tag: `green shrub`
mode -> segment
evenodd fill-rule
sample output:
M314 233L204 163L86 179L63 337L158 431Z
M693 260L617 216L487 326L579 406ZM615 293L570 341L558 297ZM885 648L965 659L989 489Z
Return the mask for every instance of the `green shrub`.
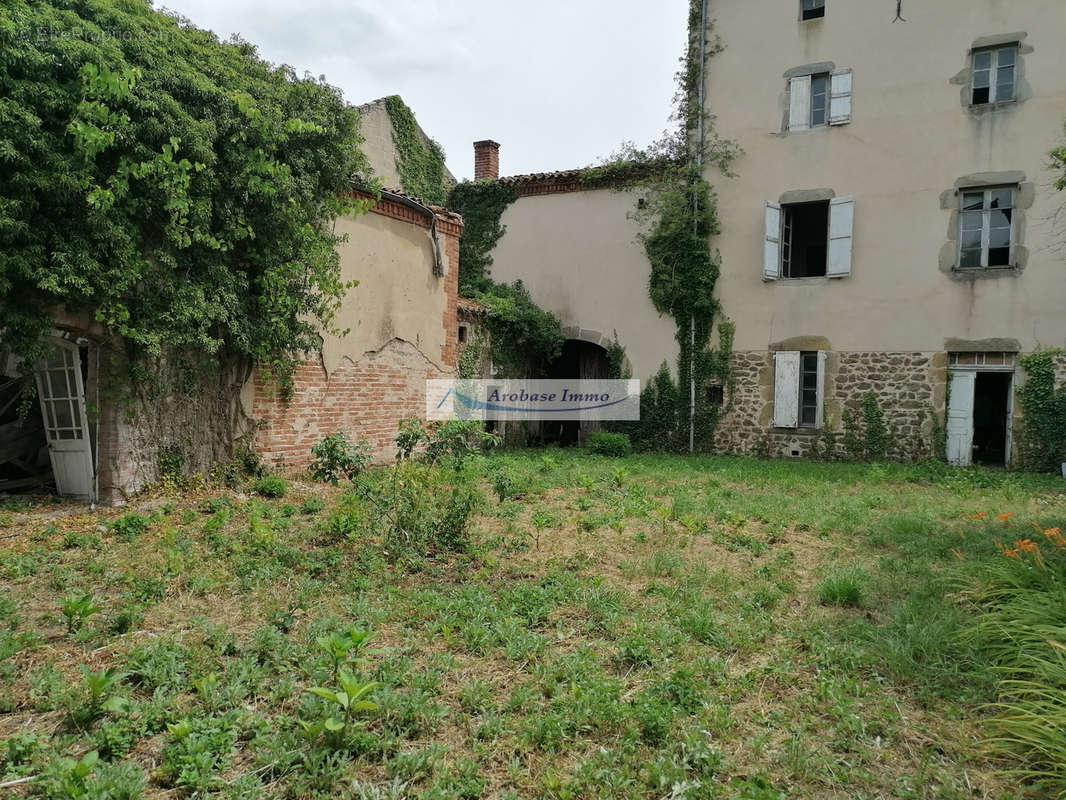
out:
M459 470L469 456L498 445L500 437L485 431L483 423L475 420L453 420L441 423L432 423L427 426L417 419L408 419L401 422L396 440L398 461L409 460L417 454L419 460L432 464L448 464Z
M428 555L445 551L461 551L467 548L469 521L482 501L481 493L467 479L432 466L407 462L377 474L363 476L356 488L356 495L366 503L373 529L382 531L386 553L392 559L411 554Z
M255 482L253 486L253 491L262 496L272 498L279 498L284 496L287 492L289 487L287 481L283 478L279 476L264 476Z
M590 452L611 457L624 457L630 455L632 451L632 445L630 439L626 434L618 433L597 432L590 435L586 441L586 446Z
M819 602L824 605L848 607L859 607L863 604L865 587L868 582L868 575L861 570L848 569L834 571L823 580L817 587Z
M343 432L337 432L326 436L313 445L312 450L313 460L310 467L310 473L315 480L338 484L341 478L351 480L370 464L370 445L363 441L352 443Z

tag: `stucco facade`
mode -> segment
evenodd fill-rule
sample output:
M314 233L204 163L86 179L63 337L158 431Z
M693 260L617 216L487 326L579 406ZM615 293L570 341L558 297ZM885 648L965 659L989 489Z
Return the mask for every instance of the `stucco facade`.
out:
M383 187L395 189L404 189L397 161L399 156L394 137L393 123L387 111L384 98L364 104L358 107L360 118L360 131L363 141L360 147L371 169L371 177L379 179ZM445 167L444 178L447 185L454 186L457 180ZM429 136L419 127L418 134L427 145L431 142Z
M723 233L712 242L722 253L722 270L716 291L725 314L735 322L738 364L763 363L763 373L736 393L732 411L722 422L723 446L749 450L760 436L780 455L802 454L814 430L775 426L774 354L784 342L816 339L831 364L854 362L890 387L914 385L914 401L892 390L882 397L888 417L914 429L916 410L902 405L920 401L930 412L907 456L931 455L933 419L944 418L949 354L976 350L1012 354L1066 344L1066 233L1059 213L1066 197L1054 190L1047 153L1062 140L1066 100L1066 14L1058 0L939 0L935 3L904 3L904 21L893 22L893 7L827 0L825 18L802 22L798 3L775 0L709 0L709 17L725 48L709 61L705 92L718 132L743 148L732 179L708 169L707 177L717 188ZM850 261L841 277L766 278L776 243L770 231L780 218L767 206L851 197ZM1007 186L1013 199L1010 263L999 268L959 269L960 194ZM805 115L813 101L807 98L797 121L794 77L823 75L836 96L835 75L849 75L850 113L839 125ZM1005 47L1011 93L1007 102L974 103L976 53ZM856 394L835 397L832 375L819 376L819 400L830 406L823 424L832 425L843 403L856 407ZM779 241L793 234L782 228Z
M632 218L636 195L610 189L588 189L578 186L569 172L554 176L504 179L515 187L520 197L505 210L501 221L507 230L492 253L491 277L502 282L522 280L536 303L559 316L567 337L606 346L616 334L626 353L633 377L643 380L651 377L665 360L674 369L678 351L673 320L657 313L648 296L649 264L638 238L639 226Z

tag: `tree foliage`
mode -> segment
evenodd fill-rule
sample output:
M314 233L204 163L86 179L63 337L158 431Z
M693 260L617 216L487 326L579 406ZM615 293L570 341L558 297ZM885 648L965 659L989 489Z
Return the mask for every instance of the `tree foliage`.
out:
M144 354L176 349L235 354L270 363L295 351L317 347L321 328L329 325L344 291L331 223L337 216L366 206L348 199L349 178L366 166L359 149L358 117L333 86L261 60L253 46L236 39L226 43L180 19L153 10L145 0L7 0L0 21L0 331L5 349L32 357L56 307L90 315Z

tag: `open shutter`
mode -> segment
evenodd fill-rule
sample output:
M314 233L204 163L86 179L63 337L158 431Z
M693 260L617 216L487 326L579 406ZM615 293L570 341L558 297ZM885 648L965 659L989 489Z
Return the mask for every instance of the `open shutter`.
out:
M790 79L790 98L789 131L808 130L810 126L811 106L811 75Z
M824 427L825 389L825 380L827 353L824 351L818 351L817 356L817 405L815 427L820 428Z
M797 428L799 419L799 386L801 353L797 351L777 351L775 355L775 387L774 426L781 428Z
M780 277L781 269L781 245L782 211L779 204L768 201L765 205L765 229L763 277L767 280L776 280Z
M827 277L845 277L851 274L852 261L854 212L854 197L841 197L830 200L829 216L829 231Z
M829 125L839 125L846 124L851 121L852 107L852 69L841 69L833 72L830 78L830 102Z

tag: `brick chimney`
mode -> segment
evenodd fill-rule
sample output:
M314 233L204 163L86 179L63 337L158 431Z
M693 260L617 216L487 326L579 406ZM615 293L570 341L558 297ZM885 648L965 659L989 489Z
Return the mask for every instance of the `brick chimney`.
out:
M491 140L474 141L474 180L499 179L499 152L500 144Z

